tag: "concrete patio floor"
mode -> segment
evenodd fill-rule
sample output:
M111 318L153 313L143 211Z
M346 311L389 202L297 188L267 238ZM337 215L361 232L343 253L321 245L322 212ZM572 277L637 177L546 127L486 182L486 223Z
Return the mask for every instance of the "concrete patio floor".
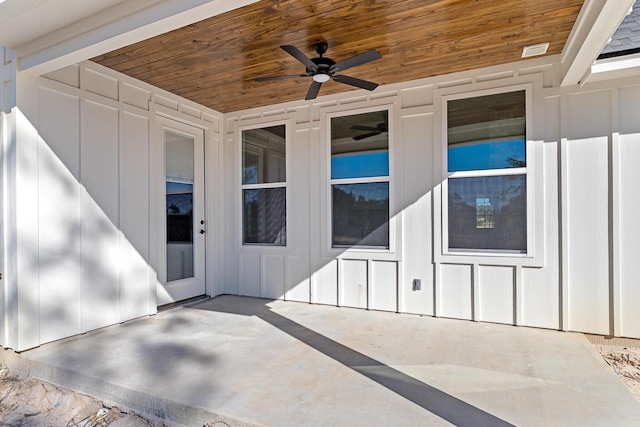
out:
M14 369L159 418L167 424L201 425L218 420L234 425L298 426L437 426L444 425L479 426L603 426L640 425L640 405L583 335L520 327L231 296L222 296L27 351L18 356L5 350L2 357Z

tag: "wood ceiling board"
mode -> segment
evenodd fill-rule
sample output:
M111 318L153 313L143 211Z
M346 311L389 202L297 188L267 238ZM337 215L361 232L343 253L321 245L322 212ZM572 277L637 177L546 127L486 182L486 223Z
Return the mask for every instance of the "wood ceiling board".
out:
M311 44L320 40L328 41L330 47L325 55L339 62L370 49L377 49L382 55L382 59L346 70L344 74L384 85L495 65L520 61L523 46L550 42L547 55L560 54L584 0L368 0L364 1L330 0L264 0L94 58L96 62L224 113L284 102L303 99L311 82L310 78L255 82L256 77L304 73L304 66L278 47L284 44L294 45L311 58L316 56ZM351 86L330 81L322 85L319 96L357 89Z

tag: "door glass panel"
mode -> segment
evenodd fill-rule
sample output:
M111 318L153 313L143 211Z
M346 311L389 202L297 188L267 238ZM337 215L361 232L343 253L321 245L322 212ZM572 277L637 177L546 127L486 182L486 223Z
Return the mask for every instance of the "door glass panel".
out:
M167 282L194 277L194 247L193 236L194 224L193 205L194 183L194 143L193 138L174 133L166 130L164 135L165 145L166 197L166 250Z

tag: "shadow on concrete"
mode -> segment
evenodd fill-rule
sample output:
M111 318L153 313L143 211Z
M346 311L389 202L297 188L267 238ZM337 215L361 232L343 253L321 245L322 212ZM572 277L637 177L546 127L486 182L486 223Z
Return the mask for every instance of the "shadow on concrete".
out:
M269 301L255 299L256 303L228 306L209 302L192 306L191 308L247 316L255 316L294 338L397 394L445 420L457 426L514 426L497 417L391 367L362 353L354 350L273 311L267 305Z

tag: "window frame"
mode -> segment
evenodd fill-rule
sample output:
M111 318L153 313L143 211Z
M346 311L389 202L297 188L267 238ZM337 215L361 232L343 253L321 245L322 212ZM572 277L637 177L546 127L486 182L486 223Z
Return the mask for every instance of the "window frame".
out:
M324 123L323 129L325 133L321 136L324 143L323 153L325 157L322 183L324 187L322 204L323 222L325 230L322 234L322 255L333 258L370 259L373 254L377 260L398 260L401 254L399 250L400 246L396 240L401 233L398 228L401 226L396 205L399 193L397 182L394 178L396 169L396 150L394 146L395 123L394 104L379 104L365 108L338 109L330 111L323 115ZM342 178L336 179L331 178L331 162L332 158L331 149L331 122L332 118L352 116L367 113L379 112L387 110L388 127L387 134L387 145L389 168L388 175L383 177ZM389 235L389 247L361 246L333 246L333 184L354 184L375 183L377 182L387 182L389 187L389 219L388 223Z
M541 83L528 81L505 86L480 85L476 90L461 90L457 88L443 89L434 94L436 105L440 105L439 117L435 122L434 130L437 141L434 145L434 173L439 183L434 190L435 202L435 213L434 234L436 250L434 255L435 261L443 263L454 262L484 263L494 265L543 266L543 237L544 228L542 223L544 200L541 185L535 182L542 177L541 165L541 142L533 139L534 120L533 113L533 92L541 88ZM507 250L503 251L491 249L479 250L449 249L449 238L448 182L450 178L461 178L495 176L505 176L508 175L525 175L527 212L526 225L526 252L522 253ZM454 100L465 99L524 90L525 100L525 153L526 167L448 172L448 124L447 120L448 102Z
M237 162L239 170L236 177L238 183L236 187L238 189L236 193L237 207L239 213L238 217L237 231L239 246L242 251L253 252L251 251L263 252L266 250L279 252L291 250L291 231L292 225L290 221L292 217L290 208L291 190L290 183L292 170L290 165L292 141L292 133L291 119L286 119L267 121L252 121L236 128L237 136ZM244 131L273 127L282 125L285 126L285 153L284 157L285 165L285 182L248 184L243 184L243 137ZM286 232L285 230L286 242L284 245L269 243L244 243L244 190L253 190L270 189L272 188L285 188L285 216ZM257 157L263 160L263 154L256 150L252 150Z

